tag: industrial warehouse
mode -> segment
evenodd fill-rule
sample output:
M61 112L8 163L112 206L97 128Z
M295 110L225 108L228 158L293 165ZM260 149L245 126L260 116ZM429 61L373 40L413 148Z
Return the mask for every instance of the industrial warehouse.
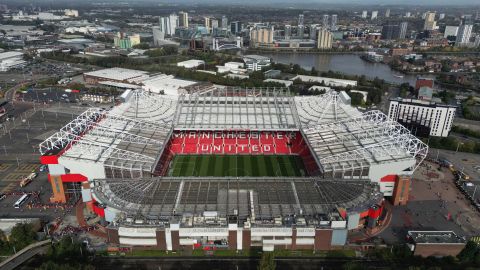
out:
M227 88L215 88L193 94L176 96L160 95L140 90L128 90L122 97L123 102L109 110L91 108L40 144L41 162L48 165L53 193L51 202L67 202L73 193L80 194L88 209L97 214L111 244L122 246L152 247L164 250L174 250L198 248L221 248L239 250L260 247L265 251L279 249L303 249L328 250L346 244L348 231L364 227L374 231L384 217L384 200L388 199L395 205L405 204L408 199L411 175L427 155L428 147L397 122L392 121L380 111L361 112L350 105L350 98L346 92L329 91L323 95L311 97L294 97L286 89L241 89Z

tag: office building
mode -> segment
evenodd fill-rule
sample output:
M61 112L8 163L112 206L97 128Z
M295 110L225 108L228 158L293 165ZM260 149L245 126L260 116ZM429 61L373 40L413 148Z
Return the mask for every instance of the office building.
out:
M176 14L172 14L169 16L170 30L170 35L174 36L176 28L179 26L179 18Z
M439 20L443 20L445 17L445 13L441 13L440 15L439 13Z
M328 28L330 26L329 23L329 15L325 14L326 15L323 15L322 21L322 25L324 28Z
M219 21L216 19L212 18L211 20L210 27L211 25L211 29L215 29L219 28Z
M399 24L392 24L388 23L382 26L382 39L390 40L393 39L404 39L406 35L408 24L407 22L403 22Z
M390 16L390 9L387 9L385 12L385 18L389 18Z
M304 25L304 14L299 14L298 23L298 25Z
M371 18L371 20L374 20L378 18L378 11L372 11Z
M249 71L257 71L262 70L262 69L271 65L271 59L268 57L257 55L246 55L242 58L245 63L246 69Z
M473 25L469 24L463 24L459 26L457 35L455 43L455 46L462 47L467 46L469 45L473 27Z
M406 12L405 15L406 19L407 18L411 17L411 12Z
M161 30L159 26L154 26L153 28L152 26L153 39L154 45L157 46L161 45L161 43L165 38L165 33L162 31Z
M235 21L230 23L230 31L232 34L236 34L241 32L242 30L242 26L240 22L239 21Z
M317 35L317 48L320 49L331 49L332 47L333 37L331 32L324 28L320 29L319 28Z
M450 36L452 36L456 37L458 32L459 27L457 26L446 26L445 29L444 34L444 38L446 38Z
M227 29L228 27L228 20L226 16L222 16L221 23L221 28L223 29Z
M423 15L425 15L424 28L424 30L431 31L436 29L436 24L435 17L436 13L434 12L427 12Z
M209 17L204 17L204 25L207 30L207 32L210 32L211 30L211 18Z
M304 25L300 25L298 26L297 27L297 38L299 39L303 39L304 37L305 31L305 27Z
M329 28L333 31L336 31L337 30L337 26L338 18L336 14L333 14L331 18L331 28Z
M180 13L179 11L179 27L189 28L187 27L189 27L188 18L189 20L188 13L186 12L181 11Z
M362 16L361 17L365 19L368 17L368 12L369 11L366 10L362 11Z
M452 127L453 120L455 116L456 107L448 105L439 104L429 101L414 99L407 99L397 98L390 100L390 104L388 116L390 120L397 121L408 129L414 134L425 137L430 136L447 137Z
M165 33L166 35L173 36L175 33L176 28L179 26L179 18L176 14L172 14L167 17L160 17L159 19L159 23L160 31Z
M292 29L291 25L285 25L284 28L284 35L285 39L290 39L290 38L292 35Z

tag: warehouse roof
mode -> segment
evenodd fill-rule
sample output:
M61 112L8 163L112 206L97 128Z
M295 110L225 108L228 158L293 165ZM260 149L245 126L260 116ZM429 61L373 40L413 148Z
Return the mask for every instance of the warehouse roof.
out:
M136 70L121 68L111 68L107 69L104 69L90 72L84 73L84 75L89 76L102 78L107 80L111 80L122 81L127 80L146 75L149 72L144 71Z

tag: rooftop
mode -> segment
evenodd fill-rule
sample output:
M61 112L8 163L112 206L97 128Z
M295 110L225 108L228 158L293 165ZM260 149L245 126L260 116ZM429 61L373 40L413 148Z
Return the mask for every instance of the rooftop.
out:
M121 68L108 68L110 69L105 69L89 72L83 74L87 76L98 77L109 80L123 81L146 75L148 72L144 71L136 70Z
M164 178L134 179L103 179L95 180L93 192L99 200L116 209L121 209L127 213L138 214L145 216L162 216L166 217L185 214L201 215L206 211L213 211L224 217L237 213L240 220L248 217L259 220L282 216L327 214L338 207L349 209L363 205L367 207L380 202L384 196L378 191L378 186L368 180L360 181L333 181L328 179L302 178L202 178L198 177L182 178L162 177Z
M294 98L286 94L285 89L239 89L229 88L225 90L218 90L207 92L202 94L182 95L179 99L177 114L174 124L176 129L238 129L261 130L298 130L299 126L298 117L296 113Z
M452 231L409 231L408 234L412 239L415 243L430 244L463 244L467 241L457 235Z

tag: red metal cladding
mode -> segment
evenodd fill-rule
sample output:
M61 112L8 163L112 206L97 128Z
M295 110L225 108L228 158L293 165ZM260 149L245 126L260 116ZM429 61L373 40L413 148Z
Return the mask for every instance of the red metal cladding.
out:
M40 159L40 163L44 165L53 164L58 164L58 156L54 155L50 155L48 156L41 156Z
M63 182L84 182L88 181L88 178L81 174L65 174L60 176Z
M368 216L375 219L378 219L380 216L382 212L382 208L377 206L375 207L370 208Z
M104 208L99 207L98 205L94 203L93 205L93 209L94 213L102 217L105 217L105 212Z
M382 177L380 181L381 182L396 182L397 178L397 175L388 175L383 177Z

